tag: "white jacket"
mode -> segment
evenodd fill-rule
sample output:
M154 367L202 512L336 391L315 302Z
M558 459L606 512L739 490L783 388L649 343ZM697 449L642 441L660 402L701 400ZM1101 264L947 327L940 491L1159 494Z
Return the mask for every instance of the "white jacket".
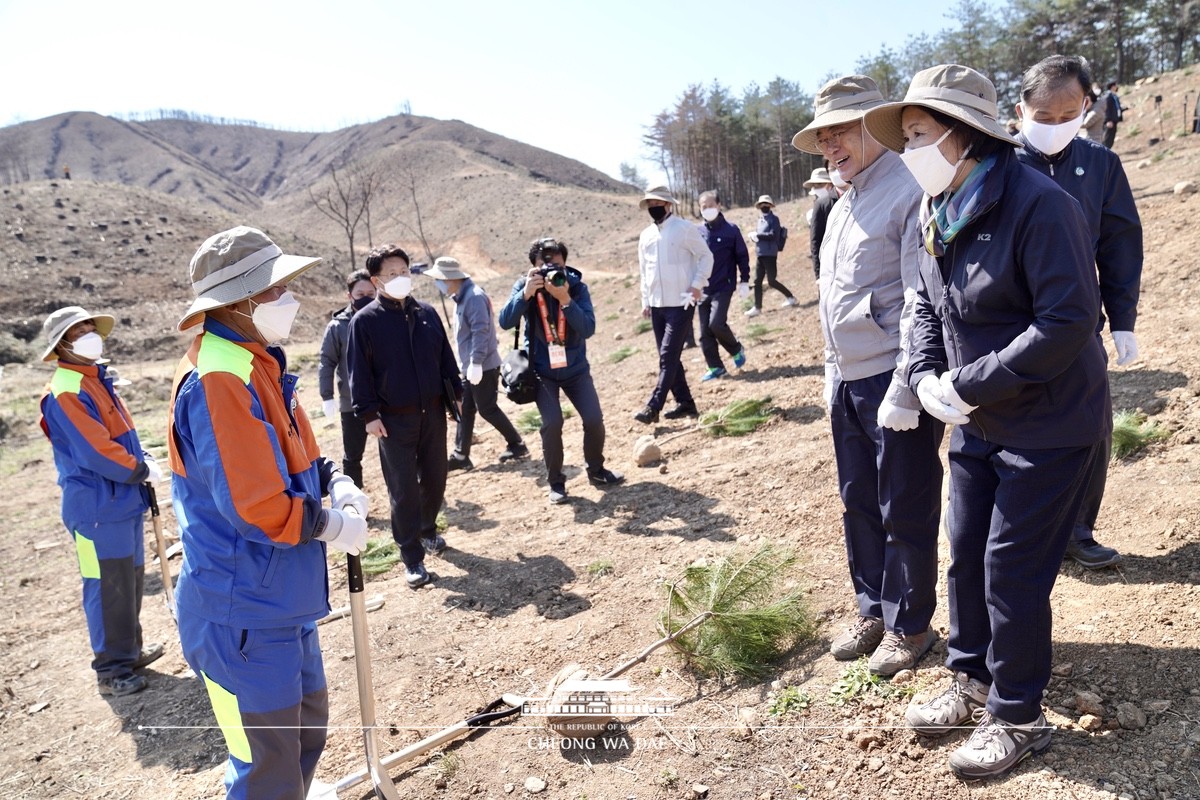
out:
M703 290L707 283L713 267L713 255L698 227L673 214L660 223L651 223L641 234L639 244L642 307L678 307L684 304L683 295L692 288Z

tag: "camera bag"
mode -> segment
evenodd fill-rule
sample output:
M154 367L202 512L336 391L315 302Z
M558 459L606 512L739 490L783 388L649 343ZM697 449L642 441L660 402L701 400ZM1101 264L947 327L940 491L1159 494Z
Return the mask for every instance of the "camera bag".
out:
M515 330L513 348L504 358L500 367L500 381L507 399L517 404L527 404L535 401L537 395L539 380L526 350L520 348L521 319L519 319Z

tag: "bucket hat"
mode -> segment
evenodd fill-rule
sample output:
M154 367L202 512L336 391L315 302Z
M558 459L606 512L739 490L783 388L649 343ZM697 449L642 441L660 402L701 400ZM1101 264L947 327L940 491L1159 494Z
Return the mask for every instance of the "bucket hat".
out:
M118 369L115 367L108 367L106 371L114 386L127 386L132 384L132 381L120 375Z
M893 151L903 151L904 143L901 117L905 106L917 106L939 112L1014 147L1021 144L1007 132L1002 122L997 119L997 96L993 84L983 75L971 68L954 63L929 68L915 74L903 100L882 105L869 111L863 121L872 137Z
M817 143L818 130L861 120L867 111L886 102L875 81L865 75L850 75L838 78L827 83L819 90L814 101L814 119L793 137L792 144L796 149L818 155L822 152Z
M824 166L813 170L809 179L803 183L803 188L812 188L819 185L829 185L833 184L828 171Z
M755 207L766 205L774 207L775 203L769 194L763 194L757 199L755 203Z
M422 274L431 278L443 280L453 280L466 279L471 276L462 269L458 260L451 257L438 257L433 266L425 269Z
M107 338L115 324L115 317L104 314L91 314L81 307L69 306L54 311L45 320L42 327L42 333L47 345L41 356L41 361L51 361L56 360L55 349L69 329L78 323L90 320L95 324L97 333L103 338Z
M261 230L245 226L239 226L213 235L201 245L191 259L189 270L195 299L178 324L178 330L184 330L202 321L206 312L230 305L254 296L279 283L285 283L322 261L319 257L287 255Z
M670 190L665 185L648 189L639 204L640 210L645 210L648 206L648 202L652 200L660 200L675 205L677 202Z

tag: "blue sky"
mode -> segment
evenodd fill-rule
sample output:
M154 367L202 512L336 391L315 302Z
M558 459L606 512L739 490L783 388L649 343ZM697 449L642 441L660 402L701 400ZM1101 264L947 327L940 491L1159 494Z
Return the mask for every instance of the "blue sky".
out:
M250 119L289 130L325 131L398 113L407 100L414 114L462 121L581 160L616 177L621 161L635 163L653 179L651 164L640 162L643 129L691 83L720 82L737 92L753 81L765 86L776 74L797 82L811 94L828 74L851 72L856 60L886 44L899 49L908 35L948 27L947 2L871 0L815 4L777 0L755 3L610 0L606 2L521 2L340 0L336 2L241 0L209 0L205 3L0 0L0 74L6 77L0 97L0 126L80 109L107 114L177 108L229 118Z

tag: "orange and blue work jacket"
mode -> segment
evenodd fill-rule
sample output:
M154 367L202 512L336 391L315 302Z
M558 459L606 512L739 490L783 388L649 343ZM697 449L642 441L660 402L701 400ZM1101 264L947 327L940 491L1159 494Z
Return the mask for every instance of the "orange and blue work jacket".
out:
M242 628L286 627L314 621L329 611L325 544L314 538L325 523L320 501L335 470L332 463L321 456L308 419L296 397L296 376L287 373L283 351L248 341L210 318L180 363L174 382L168 436L174 506L184 549L184 561L176 592L178 608L218 624Z
M78 365L60 361L41 401L40 427L51 442L62 495L62 518L70 528L79 529L89 524L121 521L140 516L149 508L140 486L149 475L137 434L127 409L113 387L103 365Z

